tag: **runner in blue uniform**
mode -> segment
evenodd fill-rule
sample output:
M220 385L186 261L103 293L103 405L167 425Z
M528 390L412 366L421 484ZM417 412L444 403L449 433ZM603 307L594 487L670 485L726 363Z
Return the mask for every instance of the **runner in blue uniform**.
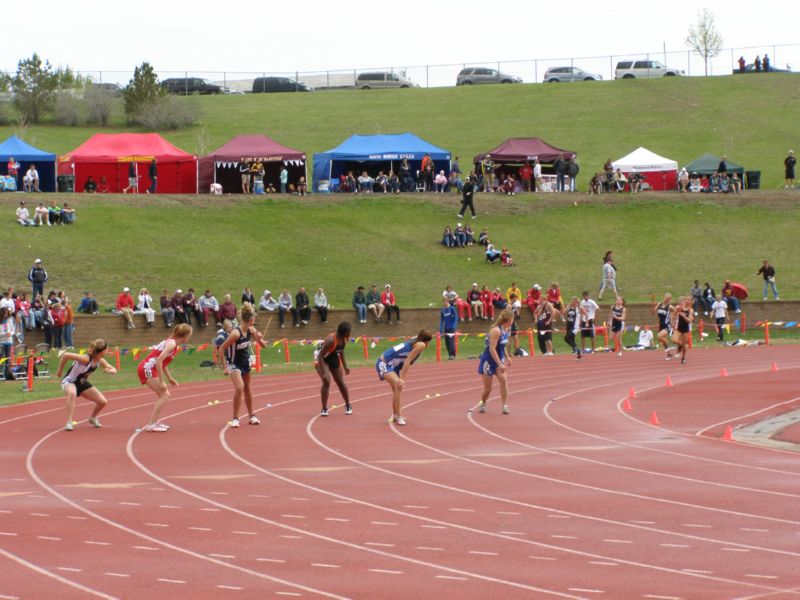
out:
M346 375L350 375L350 370L347 366L344 353L345 346L351 335L351 326L349 322L344 321L339 324L336 332L328 335L314 354L314 366L322 381L321 394L321 401L322 405L321 416L328 417L328 403L331 377L335 381L345 403L345 415L352 415L352 408L350 403L349 394L342 372Z
M401 413L401 404L402 392L405 386L405 378L410 367L427 347L433 337L430 331L422 329L415 339L393 346L383 353L376 363L376 369L381 380L387 382L392 389L393 421L398 425L405 425L406 421Z
M251 304L243 303L241 310L240 326L232 330L220 349L224 357L224 374L230 376L235 389L233 400L233 417L229 424L231 428L239 428L239 414L242 398L244 398L249 417L249 425L259 425L260 421L253 411L250 384L250 347L252 343L258 343L263 349L266 345L261 334L254 327L256 317L255 310Z
M671 306L672 294L666 293L661 303L654 305L652 309L653 313L657 315L658 319L658 325L657 340L664 348L667 360L671 359L672 355L669 345L669 340L672 333L672 320L675 307Z
M510 329L515 317L513 312L505 308L498 317L487 335L485 349L481 355L478 370L483 380L484 388L481 395L481 401L479 407L479 412L484 413L486 409L486 403L491 392L493 381L493 377L497 377L500 387L500 393L502 404L502 414L509 414L508 399L508 387L506 371L506 362L509 366L511 362L511 356L506 353L506 346L509 340Z

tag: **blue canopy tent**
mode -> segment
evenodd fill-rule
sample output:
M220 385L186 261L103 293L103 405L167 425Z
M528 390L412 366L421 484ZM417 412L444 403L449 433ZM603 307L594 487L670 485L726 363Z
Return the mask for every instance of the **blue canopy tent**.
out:
M407 159L414 174L419 169L423 158L426 154L430 155L436 166L436 171L444 169L449 174L451 153L427 142L410 133L382 135L353 135L337 147L325 152L313 155L313 191L327 193L336 190L340 176L352 169L357 177L365 169L373 178L379 170L386 172L393 170L398 173L400 163L403 159Z
M17 181L17 189L22 190L22 178L30 165L35 163L39 178L39 187L42 192L56 192L56 154L44 152L28 144L13 134L0 145L0 171L3 175L7 175L7 164L10 157L14 157L20 165Z

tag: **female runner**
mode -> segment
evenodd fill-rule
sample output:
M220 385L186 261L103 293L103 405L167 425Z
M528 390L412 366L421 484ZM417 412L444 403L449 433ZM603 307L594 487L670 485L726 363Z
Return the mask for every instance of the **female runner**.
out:
M666 293L661 303L653 305L652 312L658 316L658 326L657 339L658 343L662 345L665 351L667 360L671 360L672 354L669 347L670 337L672 333L672 324L673 313L675 309L671 304L672 296L670 293Z
M485 348L480 358L478 372L482 377L484 386L479 407L479 413L486 413L486 404L492 388L493 377L497 377L500 387L500 393L502 404L502 414L509 414L508 399L508 387L505 364L511 365L511 356L506 354L506 346L509 340L510 328L514 320L514 313L506 308L500 314L487 335Z
M618 352L618 356L622 357L622 336L624 333L624 324L626 316L626 310L624 298L620 296L617 296L615 304L612 306L609 317L609 321L611 324L611 329L613 336L613 346Z
M431 331L422 328L415 339L396 345L383 353L376 363L376 369L381 380L387 382L392 389L393 421L400 426L407 424L401 413L401 400L407 374L410 367L427 347L432 338Z
M170 393L167 387L167 382L174 386L179 385L170 372L168 366L176 355L180 346L188 342L192 334L192 327L184 322L174 327L169 338L162 341L152 349L145 359L140 362L137 369L140 383L147 386L158 396L148 423L143 430L150 432L165 432L169 430L169 425L158 421L161 411L170 398Z
M61 355L56 377L61 378L66 362L70 360L74 361L67 374L61 382L62 389L66 394L67 423L65 427L66 431L73 431L73 419L77 397L81 397L91 400L95 405L87 422L96 428L100 428L101 424L97 415L105 408L107 401L103 394L88 381L88 377L100 366L106 373L116 374L117 370L104 359L107 349L107 343L100 338L89 343L86 355L69 352L65 352Z
M674 339L678 345L678 351L681 357L681 364L685 364L691 330L691 325L694 318L691 301L690 297L682 297L679 302L675 312L675 330Z
M251 343L258 343L263 349L266 345L261 334L254 327L256 316L254 306L248 303L243 303L240 316L240 325L231 331L228 337L219 349L225 357L224 375L230 375L235 389L233 400L233 417L228 426L235 429L239 427L239 414L242 398L244 398L250 425L259 425L260 421L253 411L250 384L250 349Z
M351 334L351 324L345 321L340 323L336 332L328 335L323 342L321 347L315 351L314 366L322 381L321 394L321 401L322 405L321 416L328 417L328 402L331 377L334 380L345 402L345 415L352 415L352 408L350 404L349 391L344 380L344 375L349 375L350 371L346 363L344 352L345 346Z

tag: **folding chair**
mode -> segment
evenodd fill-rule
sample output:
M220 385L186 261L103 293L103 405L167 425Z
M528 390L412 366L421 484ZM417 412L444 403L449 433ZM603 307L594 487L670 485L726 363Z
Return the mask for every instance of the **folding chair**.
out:
M36 376L40 378L46 378L50 376L49 370L48 357L50 350L50 346L46 343L38 343L34 348Z

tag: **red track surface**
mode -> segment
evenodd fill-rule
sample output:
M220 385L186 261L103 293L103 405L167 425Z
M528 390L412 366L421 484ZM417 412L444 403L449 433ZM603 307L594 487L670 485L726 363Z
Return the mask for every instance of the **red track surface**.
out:
M487 414L471 413L480 388L475 361L414 366L405 395L407 427L389 426L389 389L367 368L348 377L356 413L345 417L340 405L327 419L318 417L318 380L314 373L255 378L253 390L263 425L229 430L231 386L225 381L180 386L165 412L173 430L165 434L133 433L149 415L154 397L145 388L112 393L101 431L81 422L73 434L61 431L64 414L61 399L0 409L2 443L0 501L0 598L216 598L327 597L388 598L800 598L800 462L797 454L720 440L725 428L800 406L800 359L795 346L752 349L695 350L683 367L655 352L590 356L579 362L568 356L516 360L510 373L512 415L502 416L494 399ZM629 413L622 409L631 386L637 391ZM77 415L85 420L89 409L82 403ZM647 423L655 410L661 426Z

